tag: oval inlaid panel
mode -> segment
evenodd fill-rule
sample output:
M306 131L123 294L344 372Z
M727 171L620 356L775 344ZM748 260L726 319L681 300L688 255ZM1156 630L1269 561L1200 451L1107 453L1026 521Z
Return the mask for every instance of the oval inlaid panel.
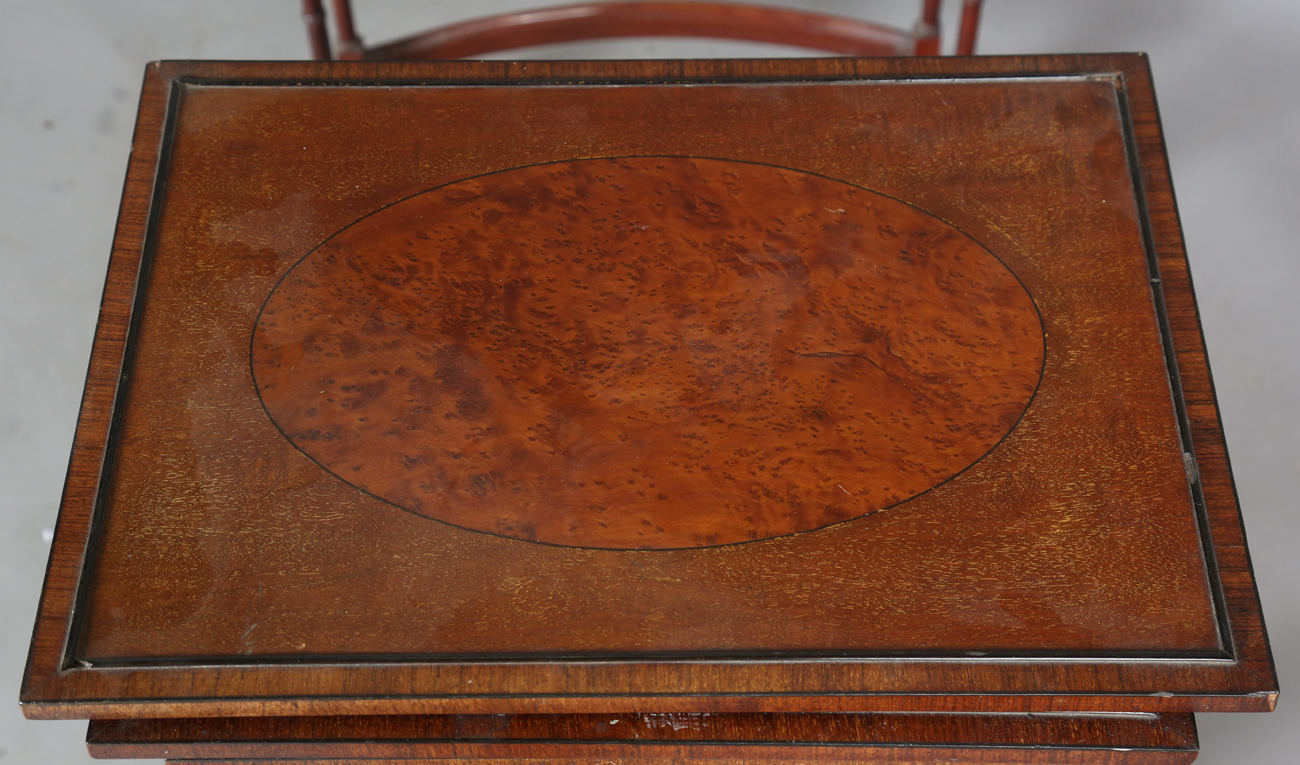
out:
M895 505L944 482L984 456L1016 425L1036 391L1043 362L1043 330L1033 299L1006 266L962 232L902 202L835 180L784 168L712 159L653 157L584 160L519 168L451 183L381 209L339 232L295 265L268 297L253 336L251 365L269 416L297 448L344 481L413 513L490 534L562 545L626 549L684 548L752 541L819 528Z

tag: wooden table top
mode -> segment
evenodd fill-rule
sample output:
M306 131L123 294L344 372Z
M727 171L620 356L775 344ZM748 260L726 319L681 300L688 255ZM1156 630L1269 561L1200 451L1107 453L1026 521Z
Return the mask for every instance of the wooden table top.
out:
M648 711L1195 711L1272 708L1277 693L1224 450L1144 58L1113 56L720 62L321 64L165 63L149 67L95 351L22 700L29 717Z

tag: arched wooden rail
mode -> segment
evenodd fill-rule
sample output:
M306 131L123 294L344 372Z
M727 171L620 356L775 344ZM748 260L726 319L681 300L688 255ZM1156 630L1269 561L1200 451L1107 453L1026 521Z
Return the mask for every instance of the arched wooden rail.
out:
M857 19L788 8L717 2L594 2L518 11L454 23L367 49L356 31L349 0L332 0L338 55L333 56L321 0L304 0L304 16L315 59L369 60L456 59L545 44L627 37L695 37L783 44L850 56L939 55L940 41L939 14L942 0L924 0L921 20L909 31ZM957 55L973 55L982 0L964 0Z

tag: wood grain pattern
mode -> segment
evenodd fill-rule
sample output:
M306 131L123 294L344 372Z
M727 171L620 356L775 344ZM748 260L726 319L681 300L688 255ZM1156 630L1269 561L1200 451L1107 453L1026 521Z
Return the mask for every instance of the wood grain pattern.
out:
M252 371L267 412L295 446L346 482L417 514L501 536L579 547L651 549L711 546L771 538L827 526L898 504L947 480L986 454L1018 423L1039 384L1044 350L1041 324L1031 297L998 259L961 233L915 208L853 186L783 168L699 158L629 157L533 166L452 183L373 213L333 237L289 271L263 307L252 343Z
M1043 765L1182 765L1194 761L1195 754L1184 752L1101 750L1095 749L1048 751L1033 749L1005 749L983 748L964 750L947 747L908 747L899 751L874 751L862 758L844 762L864 763L871 765L894 763L901 765L932 765L935 761L959 765L1010 765L1024 763ZM487 758L480 759L448 758L436 761L442 765L645 765L669 763L684 765L741 765L747 762L761 761L754 758L743 760L698 756L692 757L651 758L623 757L614 759L569 757L517 759ZM375 765L375 760L362 758L301 760L276 758L263 760L229 759L203 761L212 765ZM387 765L427 765L430 760L401 758L379 761ZM167 765L183 765L188 761L168 760ZM776 762L797 764L802 761L783 759Z
M617 761L856 762L1004 762L1189 763L1199 748L1191 715L1118 715L1107 717L1074 716L890 714L738 715L632 714L628 715L369 717L271 718L95 721L86 738L92 755L99 758L246 759L281 758L315 762L353 758L465 760Z
M1216 656L1220 650L1164 364L1114 86L1083 78L1067 82L948 83L941 86L854 82L823 86L416 88L183 87L154 264L119 431L124 449L105 497L102 532L80 657L95 664L187 657L405 655L592 654L919 651L1174 652ZM256 395L246 355L260 309L280 278L315 245L377 207L478 173L488 156L496 167L531 166L579 155L680 152L685 135L692 154L791 164L913 201L992 245L1039 300L1048 341L1043 381L1028 417L992 453L951 481L908 502L906 512L882 513L816 531L737 546L656 551L550 548L466 532L403 513L322 471L283 440ZM754 145L747 123L763 113L783 138ZM927 114L945 103L969 105L937 131ZM809 113L822 114L825 132L803 129ZM241 156L250 172L228 175L230 156ZM506 115L521 127L492 139ZM966 166L1005 169L979 173L976 187ZM704 135L696 124L727 126ZM863 120L864 109L889 119Z
M170 87L152 66L145 73L121 203L63 496L23 681L24 689L45 687L49 676L63 670L71 614L83 589L79 588L92 538L92 518L98 497L127 349L127 341L140 285L141 272L153 215L157 212L154 181L160 164L160 148L165 139Z
M903 765L930 765L936 761L961 765L1009 765L1023 763L1036 763L1040 765L1181 765L1194 761L1195 754L1183 752L1100 750L1066 750L1049 752L1033 749L1002 749L982 748L969 751L932 747L909 747L900 751L873 752L865 757L850 761L870 765L896 763ZM561 757L557 758L519 759L485 758L481 759L446 758L437 761L442 765L659 765L666 763L677 765L742 765L756 759L738 760L722 758L645 758L623 757L615 759ZM263 760L229 759L203 761L212 765L374 765L376 761L369 759L317 759L309 760L276 758ZM387 765L427 765L430 760L401 758L381 761ZM167 760L167 765L184 765L187 761ZM783 763L797 763L801 761L778 760Z
M1105 56L926 61L352 64L166 64L151 70L81 425L23 693L30 717L458 711L1000 709L1244 710L1272 708L1276 689L1201 342L1145 61L1141 57ZM511 167L542 162L592 116L576 110L522 112L507 137L476 130L455 110L440 119L406 88L340 88L344 112L382 93L385 125L447 125L409 144L363 143L368 118L326 129L304 92L291 110L266 104L281 132L259 136L249 103L280 93L247 87L243 111L230 111L231 82L444 83L522 82L540 100L578 82L735 83L785 79L853 84L889 113L889 126L837 96L804 103L792 88L744 97L751 85L711 92L716 111L664 109L656 88L609 88L622 121L609 129L601 155L692 153L795 166L903 197L952 222L1005 258L1043 307L1049 348L1043 388L1029 418L989 458L913 507L826 530L878 555L833 558L827 531L727 548L656 552L673 565L639 572L645 553L576 551L564 591L544 589L549 560L525 556L507 571L489 544L546 549L481 535L430 537L428 521L375 506L348 505L347 488L290 450L257 405L245 354L258 309L280 275L330 233L387 202L482 171L484 155ZM512 650L527 634L509 627L514 616L562 642L573 638L572 624L615 623L619 630L587 632L567 648L628 647L672 624L675 644L693 650L779 644L835 650L840 658L747 656L468 659L460 655L340 658L339 647L378 652L433 645ZM1174 484L1184 445L1156 402L1170 400L1162 353L1125 354L1158 334L1150 292L1137 290L1144 226L1158 258L1176 371L1183 390L1217 580L1199 568L1199 535ZM127 325L141 325L121 439L134 456L114 469L82 642L69 631L88 545ZM172 296L135 314L133 298L168 87L184 78L179 91L197 130L172 148L172 184L156 235L161 247L149 291ZM420 598L431 592L499 594L500 610L485 610L469 596L431 638ZM1132 188L1124 131L1084 128L1118 99L1125 105L1143 188ZM150 336L212 349L199 365L149 362ZM874 83L958 77L972 113L945 113L954 84L891 91ZM148 388L185 392L198 407L153 408L131 397ZM347 511L303 517L279 499L292 490ZM1209 597L1221 581L1227 621L1221 648ZM499 114L504 90L483 86L466 97ZM977 78L1009 76L1043 88L984 90ZM328 146L348 146L330 162L288 161ZM764 600L733 586L765 571ZM1138 257L1113 273L1116 242ZM824 133L781 116L817 114ZM270 509L258 521L235 512L257 502ZM316 662L290 660L307 636ZM215 486L222 501L181 502ZM212 180L238 156L241 176ZM167 332L147 313L184 319ZM445 151L458 135L478 147ZM169 423L164 430L131 430L135 423ZM1054 83L1082 73L1073 92ZM203 253L231 257L216 269ZM308 206L293 188L315 190ZM964 130L984 139L963 145Z

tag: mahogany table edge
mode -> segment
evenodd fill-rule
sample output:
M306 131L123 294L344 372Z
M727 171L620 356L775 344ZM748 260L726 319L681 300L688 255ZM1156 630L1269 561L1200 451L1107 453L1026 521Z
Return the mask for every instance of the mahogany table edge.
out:
M306 762L351 758L489 761L529 759L549 762L579 760L871 762L932 759L953 762L995 761L1185 763L1195 759L1199 746L1192 715L957 715L933 714L665 715L659 714L604 715L486 716L459 715L407 717L266 718L98 721L91 724L87 739L89 751L96 758L160 758L210 761L277 758Z

